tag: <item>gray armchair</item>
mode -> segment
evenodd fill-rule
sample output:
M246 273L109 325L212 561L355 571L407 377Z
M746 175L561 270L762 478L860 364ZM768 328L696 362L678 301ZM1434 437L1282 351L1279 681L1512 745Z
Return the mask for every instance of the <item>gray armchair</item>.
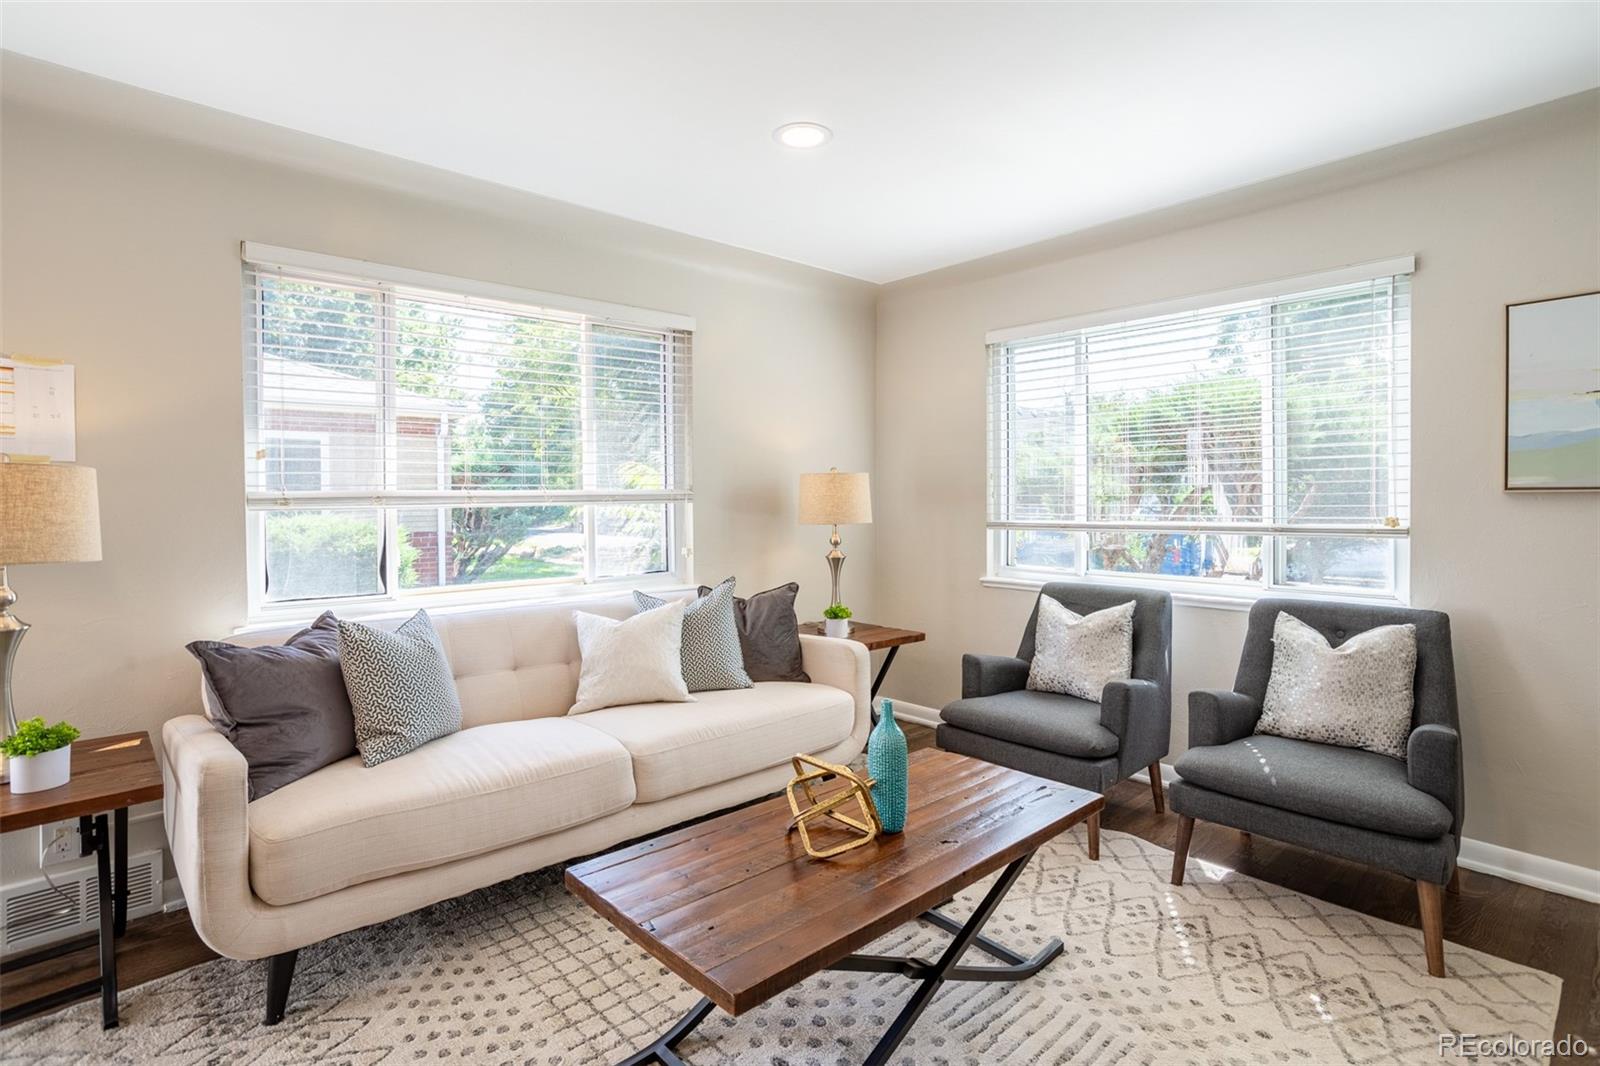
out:
M1180 821L1171 883L1181 886L1194 820L1213 822L1377 866L1416 881L1429 973L1444 977L1441 886L1454 890L1464 804L1463 771L1449 617L1433 611L1271 598L1254 604L1233 691L1194 692L1189 695L1190 748L1174 764L1180 779L1171 786L1171 804ZM1415 624L1418 649L1412 727L1405 761L1367 751L1254 733L1272 666L1274 625L1282 610L1320 631L1335 648L1352 635L1381 625Z
M943 708L936 742L941 748L1102 793L1118 781L1142 769L1148 769L1156 811L1165 809L1159 762L1169 751L1171 707L1171 600L1167 593L1079 582L1051 582L1040 591L1082 615L1135 601L1132 679L1107 683L1099 702L1025 689L1034 652L1038 610L1037 600L1015 657L966 654L962 664L962 698ZM1090 858L1098 858L1098 816L1089 821Z

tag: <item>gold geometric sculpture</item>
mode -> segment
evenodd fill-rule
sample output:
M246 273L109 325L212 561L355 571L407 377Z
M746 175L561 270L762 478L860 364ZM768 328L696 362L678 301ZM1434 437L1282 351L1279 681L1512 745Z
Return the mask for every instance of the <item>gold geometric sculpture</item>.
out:
M786 793L793 817L788 829L798 829L806 853L814 858L827 858L870 843L882 832L882 825L870 792L874 780L858 775L845 766L829 764L803 754L797 754L792 761L796 774L787 787ZM853 838L833 847L819 850L812 843L808 826L819 821L827 821L843 827ZM846 784L845 788L819 796L813 788L813 783L830 776ZM838 809L852 801L856 801L861 815L859 819L843 813ZM796 795L797 786L805 801L804 808Z

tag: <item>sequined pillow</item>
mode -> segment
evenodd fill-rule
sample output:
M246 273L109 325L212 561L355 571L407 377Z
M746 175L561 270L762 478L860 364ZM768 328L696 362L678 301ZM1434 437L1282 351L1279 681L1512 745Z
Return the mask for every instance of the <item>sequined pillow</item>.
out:
M1039 597L1034 657L1031 663L1026 687L1030 690L1059 693L1099 702L1107 682L1131 677L1134 601L1080 616L1047 594Z
M1334 649L1318 630L1283 611L1275 620L1272 669L1255 733L1362 749L1404 760L1411 727L1417 649L1414 624L1380 626L1357 634Z

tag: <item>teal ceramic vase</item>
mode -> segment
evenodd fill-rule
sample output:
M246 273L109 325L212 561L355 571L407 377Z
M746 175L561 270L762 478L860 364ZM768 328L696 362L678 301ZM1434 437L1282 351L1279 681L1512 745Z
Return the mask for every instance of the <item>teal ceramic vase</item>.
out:
M884 699L881 705L879 721L869 736L867 755L867 772L874 782L871 793L885 833L900 833L904 828L907 812L908 772L908 749L906 737L894 719L892 700Z

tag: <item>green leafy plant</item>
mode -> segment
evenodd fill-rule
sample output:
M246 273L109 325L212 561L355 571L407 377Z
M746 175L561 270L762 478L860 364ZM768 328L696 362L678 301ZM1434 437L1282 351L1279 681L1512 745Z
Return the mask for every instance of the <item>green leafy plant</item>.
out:
M0 752L9 757L30 757L68 746L81 735L78 729L64 721L48 727L41 716L19 722L16 733L0 741Z
M851 609L840 603L835 603L824 609L823 614L826 619L833 620L842 620L852 618L852 613Z

